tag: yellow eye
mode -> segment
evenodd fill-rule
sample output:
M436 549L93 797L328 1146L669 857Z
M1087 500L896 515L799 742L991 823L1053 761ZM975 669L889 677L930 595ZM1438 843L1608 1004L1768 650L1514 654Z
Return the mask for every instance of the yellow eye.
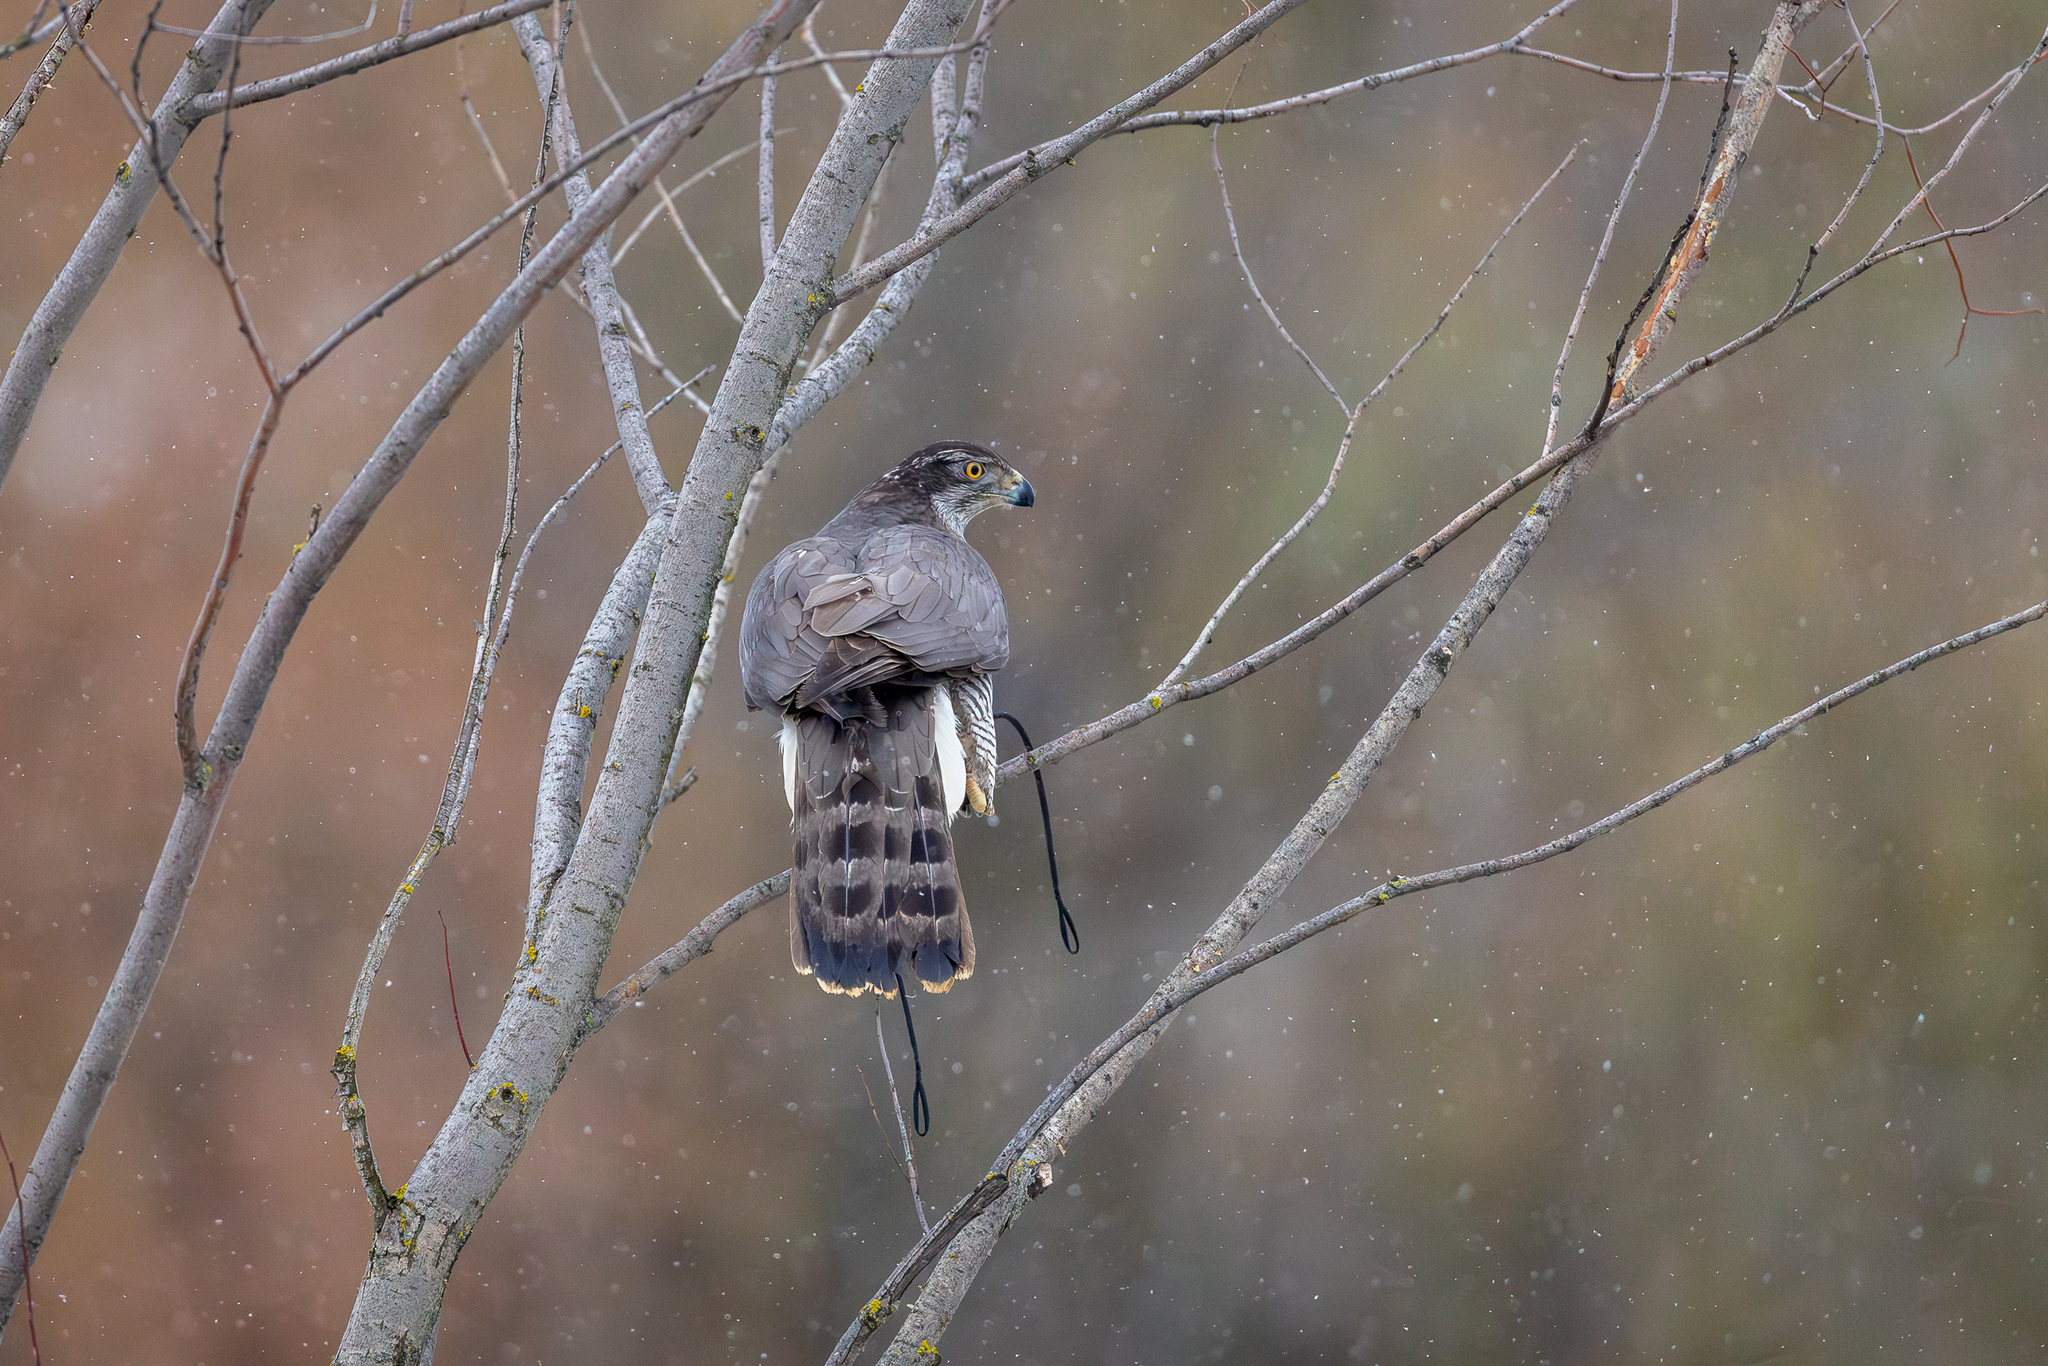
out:
M964 468L965 476L971 480L977 480L982 477L984 466L978 462L968 462Z

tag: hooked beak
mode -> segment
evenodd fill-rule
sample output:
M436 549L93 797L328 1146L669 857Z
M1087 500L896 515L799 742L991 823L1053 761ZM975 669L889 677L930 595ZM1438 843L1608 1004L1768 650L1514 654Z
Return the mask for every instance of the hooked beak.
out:
M1015 484L1003 488L1001 495L1006 502L1017 507L1032 507L1035 502L1034 489L1028 480L1018 474Z

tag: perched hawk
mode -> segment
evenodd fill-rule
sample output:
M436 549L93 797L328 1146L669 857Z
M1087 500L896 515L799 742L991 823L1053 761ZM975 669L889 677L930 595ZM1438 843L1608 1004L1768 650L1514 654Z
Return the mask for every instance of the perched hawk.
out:
M786 547L764 567L748 595L739 641L742 682L748 707L779 710L785 794L794 815L791 954L796 968L833 992L895 996L907 973L932 992L972 973L975 951L950 839L949 822L964 807L986 811L996 768L992 681L1010 652L1003 598L993 571L963 537L970 519L994 505L1033 506L1033 486L1001 457L982 446L958 441L937 443L912 455L863 491L816 535Z

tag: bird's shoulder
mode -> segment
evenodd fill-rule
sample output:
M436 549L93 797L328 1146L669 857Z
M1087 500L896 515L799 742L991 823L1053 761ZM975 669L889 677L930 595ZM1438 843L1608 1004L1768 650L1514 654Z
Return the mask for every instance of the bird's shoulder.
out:
M993 572L983 556L963 537L946 527L917 524L903 524L875 529L861 541L857 554L858 569L868 574L908 569L952 585L970 577L994 580Z
M860 546L837 537L820 534L789 543L767 563L756 580L755 593L771 599L802 599L820 582L833 575L857 571Z

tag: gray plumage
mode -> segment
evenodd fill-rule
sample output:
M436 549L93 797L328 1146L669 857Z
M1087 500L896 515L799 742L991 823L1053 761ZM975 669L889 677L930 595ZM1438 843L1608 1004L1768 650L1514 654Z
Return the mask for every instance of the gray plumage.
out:
M1000 587L985 560L963 538L968 522L991 505L1032 506L1032 486L998 455L971 442L944 442L918 451L867 488L814 536L788 545L763 568L749 592L738 641L746 704L781 713L785 790L793 814L792 959L830 992L896 994L899 977L913 976L930 992L972 974L975 945L954 860L949 823L961 808L986 811L995 771L992 677L1008 659L1007 623Z

